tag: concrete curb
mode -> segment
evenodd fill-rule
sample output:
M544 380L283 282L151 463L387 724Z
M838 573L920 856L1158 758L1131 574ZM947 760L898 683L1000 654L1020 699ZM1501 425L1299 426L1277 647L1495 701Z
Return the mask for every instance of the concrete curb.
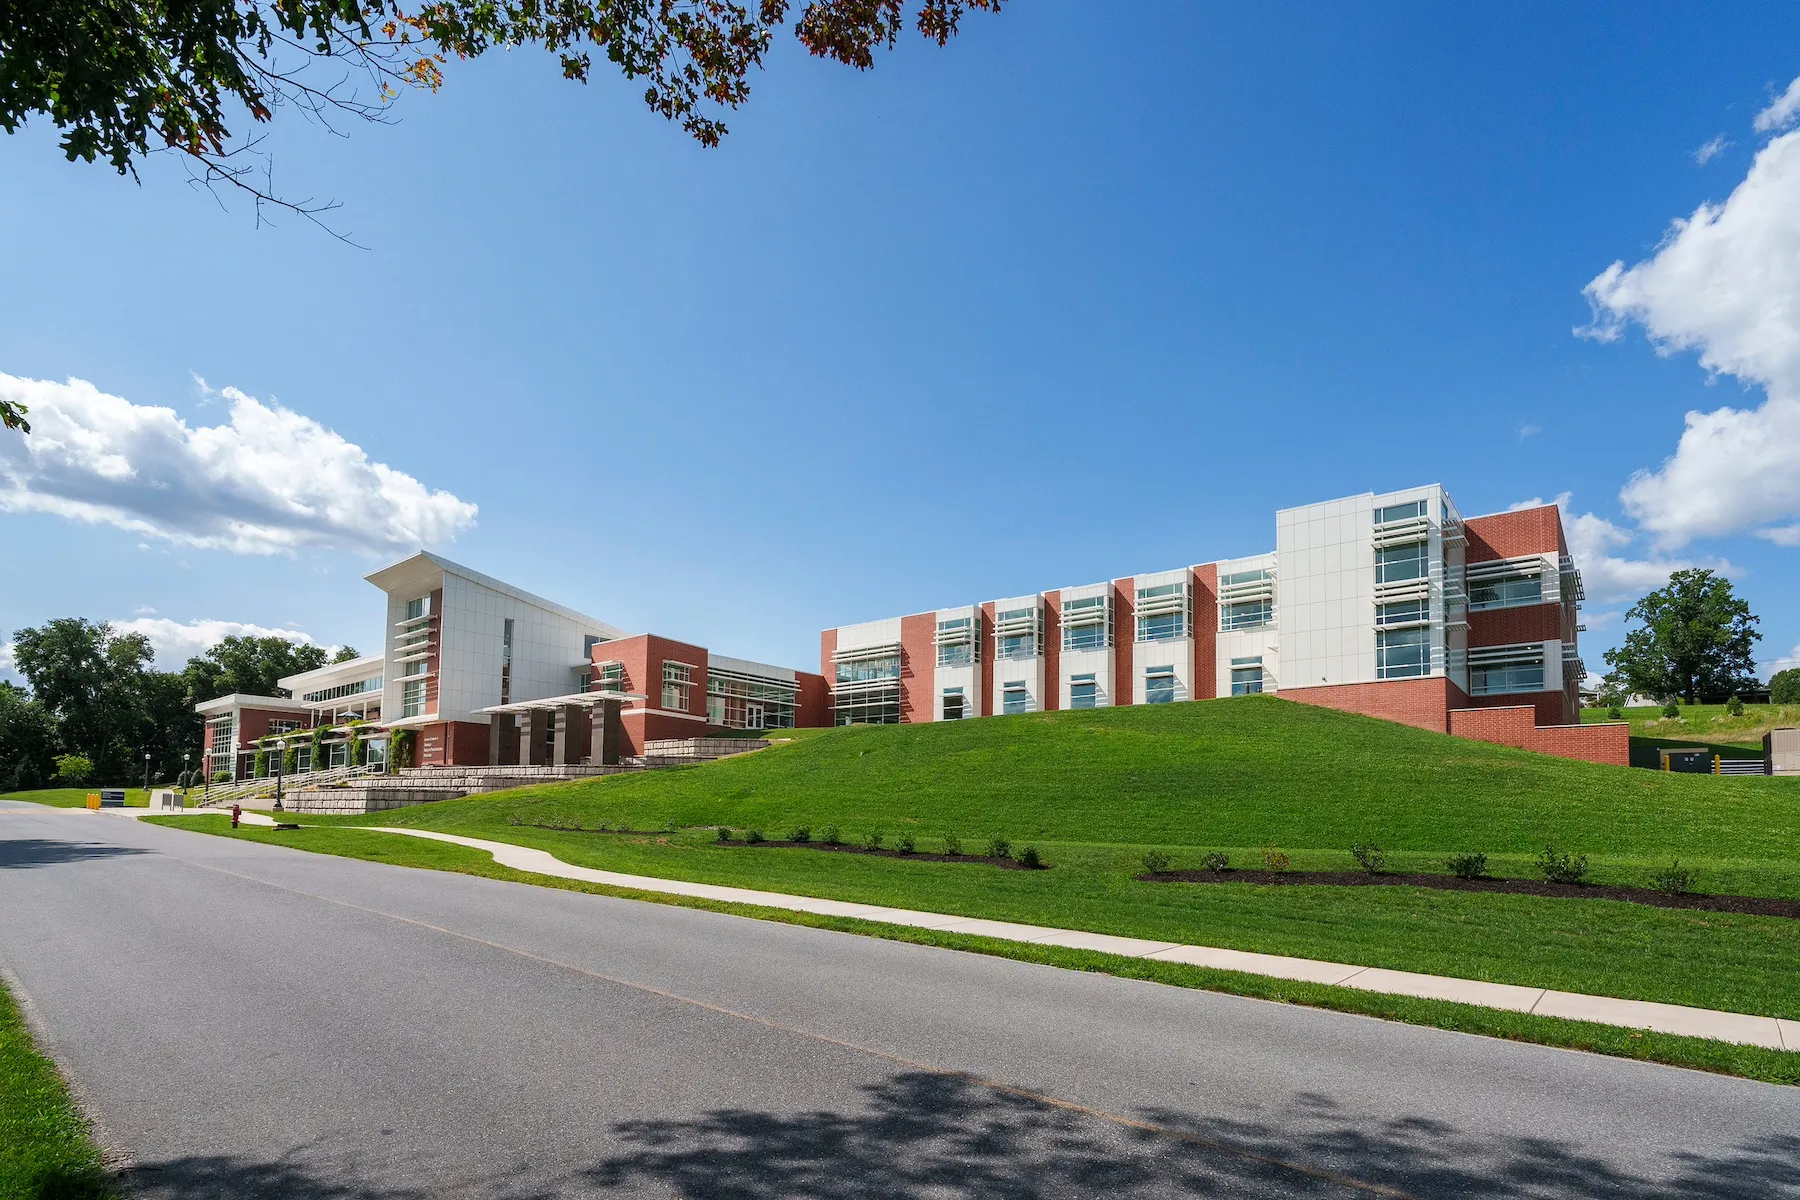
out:
M1768 1017L1265 954L957 916L612 872L567 864L545 851L505 843L411 828L351 826L451 843L489 852L498 864L520 871L646 891L846 917L1029 943L1098 951L1398 995L1452 1001L1471 1005L1800 1052L1800 1022Z

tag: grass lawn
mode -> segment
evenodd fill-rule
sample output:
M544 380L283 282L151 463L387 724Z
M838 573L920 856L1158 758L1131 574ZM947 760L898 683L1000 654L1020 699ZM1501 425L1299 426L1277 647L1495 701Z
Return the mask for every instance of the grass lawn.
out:
M0 792L0 799L25 801L59 807L81 808L86 805L88 795L102 790L98 785L93 787L65 788L10 792ZM125 793L125 803L127 807L147 807L149 802L148 792L140 788L126 788Z
M115 1195L103 1167L102 1156L53 1063L37 1052L13 999L0 985L0 1200L81 1200Z
M245 840L400 865L437 869L535 885L724 912L1087 971L1355 1013L1410 1023L1696 1068L1788 1085L1800 1085L1800 1054L1406 997L1400 997L1199 967L930 930L632 890L523 873L497 865L487 853L453 845L329 825L280 832L248 825L233 832L225 816L209 814L197 817L148 818L152 821Z
M1632 738L1651 745L1704 747L1727 757L1761 757L1762 736L1772 728L1800 726L1800 705L1746 705L1742 716L1732 718L1723 705L1683 705L1677 718L1665 718L1661 706L1625 708L1622 713L1629 724ZM1590 708L1581 712L1584 724L1608 720L1606 708Z
M1558 760L1262 696L1172 705L992 718L962 723L823 731L740 758L700 766L527 789L324 823L406 825L537 846L573 863L626 872L1800 1019L1800 921L1659 909L1619 902L1389 888L1145 884L1132 879L1147 848L1166 849L1177 868L1196 866L1206 849L1225 849L1238 865L1260 865L1260 846L1280 845L1297 869L1350 869L1350 844L1371 839L1387 849L1391 868L1437 870L1451 851L1485 851L1493 874L1532 876L1532 856L1547 843L1590 856L1593 881L1642 884L1674 858L1699 871L1703 890L1800 898L1800 781L1676 776ZM911 832L927 852L952 832L973 852L991 835L1038 847L1054 867L1042 873L787 849L717 847L709 827L722 824L780 837L796 826L837 824L851 842L867 831ZM535 824L679 831L653 836L558 832Z

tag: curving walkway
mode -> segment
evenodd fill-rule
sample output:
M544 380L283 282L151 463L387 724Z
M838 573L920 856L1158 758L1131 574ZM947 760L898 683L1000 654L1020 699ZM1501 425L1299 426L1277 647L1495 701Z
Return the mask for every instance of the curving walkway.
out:
M571 865L546 852L513 844L410 828L365 826L372 831L437 840L489 852L497 863L519 871L654 892L875 921L1020 942L1105 952L1398 995L1417 997L1800 1052L1800 1021L1297 958L1156 941L619 873Z

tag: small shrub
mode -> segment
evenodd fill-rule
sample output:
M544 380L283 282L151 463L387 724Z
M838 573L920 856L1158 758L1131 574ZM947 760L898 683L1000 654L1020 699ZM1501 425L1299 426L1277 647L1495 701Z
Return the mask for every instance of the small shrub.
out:
M1027 869L1041 869L1045 866L1039 851L1035 846L1027 845L1020 850L1017 856L1018 864Z
M1284 872L1288 870L1290 865L1289 857L1277 847L1271 845L1264 848L1262 855L1263 864L1265 869L1274 872Z
M916 850L916 843L912 834L904 833L898 839L895 847L901 854L913 854Z
M1663 717L1671 719L1679 718L1680 712L1678 701L1670 700L1663 706Z
M1609 720L1615 722L1625 720L1625 715L1622 706L1615 704L1607 708L1607 716Z
M883 845L884 835L882 831L876 830L865 835L863 842L864 848L871 851L880 849Z
M999 837L991 838L987 846L986 856L992 858L1010 858L1011 849L1010 844L1006 839Z
M959 838L953 834L946 834L943 838L943 853L949 857L959 857L962 853L962 845Z
M1697 880L1695 871L1681 867L1677 859L1671 863L1670 867L1657 871L1652 875L1650 885L1657 892L1671 896L1689 895L1695 888Z
M825 845L835 846L841 844L841 832L835 824L826 826L820 831L819 842Z
M1579 884L1588 871L1587 856L1559 851L1552 846L1547 846L1537 859L1537 865L1546 880L1554 883Z
M1153 874L1159 874L1169 871L1171 867L1171 859L1168 854L1160 851L1152 850L1144 854L1141 861L1146 872Z
M716 829L716 840L722 843L730 841L731 831L728 827L721 826Z
M1744 703L1740 696L1733 695L1725 707L1728 714L1733 717L1741 717L1744 713Z
M811 838L811 832L810 827L802 826L794 829L789 835L788 841L798 844L804 844L810 842Z
M1202 865L1205 870L1215 874L1221 873L1228 869L1230 864L1229 856L1225 853L1216 851L1205 854L1202 859Z
M766 840L762 831L758 829L750 829L745 832L744 840L746 844L756 844L764 842Z
M1356 842L1352 845L1350 853L1362 870L1371 875L1383 873L1385 867L1385 853L1379 846L1373 843Z
M1473 852L1453 854L1447 861L1448 869L1458 878L1468 880L1478 879L1486 875L1487 859L1485 853Z

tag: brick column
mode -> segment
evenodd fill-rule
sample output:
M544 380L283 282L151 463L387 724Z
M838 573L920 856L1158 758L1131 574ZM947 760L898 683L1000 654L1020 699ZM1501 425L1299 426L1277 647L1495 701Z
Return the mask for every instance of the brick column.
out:
M578 766L588 753L586 734L589 726L588 715L580 705L567 704L558 707L556 714L558 719L555 732L554 755L555 764L561 766Z
M532 766L549 765L546 744L550 730L551 711L543 709L531 709L521 714L519 765Z
M591 736L598 749L597 759L600 765L615 765L619 762L622 737L621 701L608 699L603 701L591 711L594 728Z

